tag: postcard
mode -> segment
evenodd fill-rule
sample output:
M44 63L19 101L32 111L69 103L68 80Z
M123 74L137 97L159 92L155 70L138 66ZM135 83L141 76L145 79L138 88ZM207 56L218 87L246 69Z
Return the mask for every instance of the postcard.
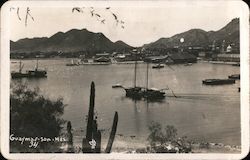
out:
M1 8L1 152L6 159L202 159L240 159L246 157L249 151L249 8L244 2L223 0L219 1L206 1L185 0L181 1L8 1Z

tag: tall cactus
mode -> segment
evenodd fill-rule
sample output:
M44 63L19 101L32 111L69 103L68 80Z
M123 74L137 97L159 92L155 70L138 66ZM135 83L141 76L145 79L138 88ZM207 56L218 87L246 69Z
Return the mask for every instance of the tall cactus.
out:
M90 99L89 108L87 125L86 138L83 139L82 146L82 151L85 153L100 153L101 145L101 133L98 129L97 127L97 123L96 119L94 115L95 94L95 85L93 81L91 84L90 95ZM96 144L91 144L91 143L95 143Z
M101 153L101 133L98 129L96 117L94 116L94 112L95 94L95 85L93 81L91 84L90 95L90 99L89 108L87 125L86 138L83 138L82 145L82 152L85 153ZM118 114L116 111L115 114L112 129L109 139L107 147L105 151L106 153L110 153L115 136L117 127L118 119Z
M118 118L118 114L116 111L114 116L112 128L109 139L105 152L106 153L110 153L112 146L115 136L117 128Z
M93 136L95 128L96 127L97 127L94 122L94 109L95 93L95 85L93 81L91 84L90 95L90 99L88 115L87 125L86 138L83 139L82 144L82 152L85 153L92 153L95 151L91 149L91 145L88 143L91 142L94 137Z
M90 141L91 139L92 141L93 131L93 125L94 115L94 111L95 95L95 86L94 82L91 83L90 98L89 108L88 117L87 126L86 139Z

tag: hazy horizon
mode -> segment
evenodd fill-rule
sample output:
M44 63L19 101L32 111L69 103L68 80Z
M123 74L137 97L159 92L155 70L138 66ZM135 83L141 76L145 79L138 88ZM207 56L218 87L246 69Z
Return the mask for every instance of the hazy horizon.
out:
M11 33L10 38L14 42L21 39L28 38L33 38L50 37L58 32L66 32L73 29L86 29L91 32L98 33L98 32L102 33L113 42L120 40L131 46L138 47L155 41L161 38L167 38L180 33L193 29L201 29L205 31L215 31L219 30L229 23L232 19L240 17L240 12L237 3L230 2L227 3L215 2L207 4L201 2L200 5L187 4L176 6L144 6L121 7L113 6L108 10L103 7L98 6L93 8L85 7L82 13L74 11L72 14L72 7L34 7L30 6L30 12L33 18L34 16L34 22L29 16L28 19L27 26L25 26L25 18L26 8L24 7L19 9L20 21L17 15L17 9L14 5L13 9L10 13L10 28ZM113 12L119 21L124 21L124 24L116 23L115 18L112 14ZM90 15L93 9L95 14L101 15L101 18ZM101 19L105 19L105 24L101 23ZM171 4L169 1L167 4Z

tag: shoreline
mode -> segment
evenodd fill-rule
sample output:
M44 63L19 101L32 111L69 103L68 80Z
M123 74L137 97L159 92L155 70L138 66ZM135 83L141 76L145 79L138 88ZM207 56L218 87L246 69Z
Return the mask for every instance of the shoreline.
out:
M147 153L151 154L148 152L146 152L147 148L149 145L148 140L132 138L128 136L122 136L116 135L113 146L112 151L112 153ZM192 141L190 138L192 151L191 153L240 153L241 151L241 146L239 145L233 145L225 144L218 142L202 142ZM77 150L77 148L81 148L81 141L85 134L81 131L82 135L73 132L73 136L74 146ZM104 151L108 140L108 138L107 134L104 134L103 137L101 147Z
M225 145L221 143L215 143L209 142L207 147L201 147L201 143L199 143L195 142L197 143L192 143L191 146L192 150L191 153L198 153L196 154L203 153L222 153L224 154L229 153L233 154L237 153L241 153L241 146L233 145ZM133 146L128 144L127 141L119 141L117 145L115 140L114 145L115 144L113 147L111 153L122 153L129 154L140 153L144 153L151 154L151 152L147 152L147 144L138 143L133 143ZM76 148L81 148L81 144L78 143L73 146ZM102 150L105 150L105 143L102 142ZM123 146L121 146L117 147L118 144L126 144ZM106 141L107 140L103 141L106 142ZM177 154L179 153L174 153ZM154 154L153 152L152 154ZM180 152L179 154L181 154Z
M121 64L133 64L137 61L127 61L121 62L116 61L112 61L110 62L82 62L74 66L89 65L104 65ZM19 63L16 61L20 61L36 60L62 60L75 59L79 59L77 58L65 58L57 57L55 58L33 58L17 59L10 59L10 62L13 63ZM220 64L227 65L236 65L240 63L241 62L221 61L217 61L201 60L197 60L196 64L197 63L206 63L215 64L222 65ZM164 63L161 64L170 65L178 65L187 64L185 63L172 63L170 64ZM140 64L147 63L143 61L142 61L138 61L136 62ZM151 63L154 64L156 63ZM194 64L196 63L191 63Z

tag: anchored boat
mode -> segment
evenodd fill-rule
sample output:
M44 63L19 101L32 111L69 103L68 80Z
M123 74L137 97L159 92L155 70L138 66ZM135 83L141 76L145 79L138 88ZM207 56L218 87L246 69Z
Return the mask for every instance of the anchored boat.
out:
M15 72L11 72L11 77L14 78L21 78L29 76L28 75L28 73L22 73L22 70L24 66L24 64L22 64L21 60L19 63L19 71L17 72L13 71Z
M230 84L234 84L235 82L235 80L233 79L206 79L202 81L203 84L208 85L217 85Z
M237 64L232 64L232 66L236 66L240 67L240 63L235 63Z
M148 88L148 70L149 66L147 62L146 82L146 87L139 87L136 85L137 71L136 73L137 67L137 62L135 62L134 82L134 87L126 88L124 88L126 92L126 97L128 97L134 99L141 99L143 98L147 100L153 101L160 100L165 98L165 91L164 93L163 89L161 90L154 88Z
M157 69L164 68L164 65L162 64L158 64L151 67L154 69Z
M11 73L11 77L12 79L21 78L46 78L47 76L47 71L45 70L38 69L38 61L37 59L37 63L35 69L36 70L28 70L24 73L22 73L22 71L24 64L20 63L22 62L20 60L19 71L17 72L13 72Z
M240 74L234 74L227 77L230 79L240 79Z
M119 83L112 85L112 88L120 88L124 87L120 84Z

